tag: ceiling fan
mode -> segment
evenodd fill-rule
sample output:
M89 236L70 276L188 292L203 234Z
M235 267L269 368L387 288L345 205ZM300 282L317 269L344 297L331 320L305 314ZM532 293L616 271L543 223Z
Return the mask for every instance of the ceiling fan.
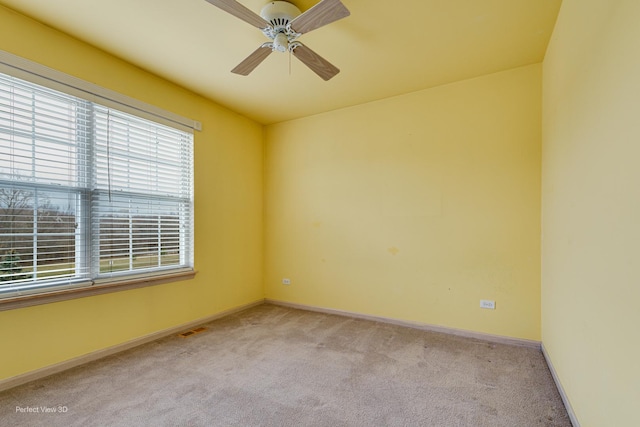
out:
M294 5L286 1L273 1L264 6L258 15L235 0L206 0L211 4L260 29L271 41L264 43L231 71L241 75L249 75L272 51L289 52L326 81L338 74L340 70L306 46L297 40L301 35L350 15L349 10L338 0L322 0L314 6L303 13Z

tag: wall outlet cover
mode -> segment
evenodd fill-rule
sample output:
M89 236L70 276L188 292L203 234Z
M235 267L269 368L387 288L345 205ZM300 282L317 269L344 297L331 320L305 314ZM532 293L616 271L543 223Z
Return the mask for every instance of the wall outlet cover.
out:
M481 308L490 309L495 309L495 301L491 300L480 300L480 306Z

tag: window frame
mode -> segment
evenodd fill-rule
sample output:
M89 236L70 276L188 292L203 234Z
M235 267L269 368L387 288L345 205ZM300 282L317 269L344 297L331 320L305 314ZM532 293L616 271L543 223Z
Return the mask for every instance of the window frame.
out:
M138 117L191 133L195 130L202 130L199 122L182 117L154 106L84 81L0 50L0 72L26 81L44 87ZM129 271L111 276L82 278L68 281L68 284L52 284L47 291L47 283L43 282L38 286L34 283L34 291L26 291L17 295L0 298L0 311L37 305L102 294L191 279L195 277L193 248L194 249L193 217L194 197L193 199L194 164L192 156L191 161L190 237L189 248L189 265L184 265L142 272ZM90 209L91 188L63 188L70 194L77 194L81 209ZM88 236L97 233L87 224L82 226L79 233L84 242L91 242ZM77 253L78 247L76 242L76 261L82 257L84 263L91 263L92 253ZM47 188L47 184L29 183L24 188ZM195 144L195 134L191 144ZM16 182L9 180L1 180L5 182ZM56 186L56 190L63 189ZM95 249L88 248L89 252Z

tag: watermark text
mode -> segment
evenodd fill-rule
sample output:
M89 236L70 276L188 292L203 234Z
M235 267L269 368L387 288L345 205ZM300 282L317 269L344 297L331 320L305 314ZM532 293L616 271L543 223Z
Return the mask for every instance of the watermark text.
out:
M63 405L57 406L15 406L15 413L28 413L49 414L57 414L64 413L68 412L68 407Z

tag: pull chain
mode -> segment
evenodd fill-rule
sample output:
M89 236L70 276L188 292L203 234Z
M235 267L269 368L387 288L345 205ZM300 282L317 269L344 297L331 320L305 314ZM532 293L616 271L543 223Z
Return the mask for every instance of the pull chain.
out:
M111 177L111 164L110 166L111 158L110 154L111 134L111 127L110 112L110 108L107 111L107 139L106 143L107 165L107 175L108 195L108 199L110 204L112 201Z

